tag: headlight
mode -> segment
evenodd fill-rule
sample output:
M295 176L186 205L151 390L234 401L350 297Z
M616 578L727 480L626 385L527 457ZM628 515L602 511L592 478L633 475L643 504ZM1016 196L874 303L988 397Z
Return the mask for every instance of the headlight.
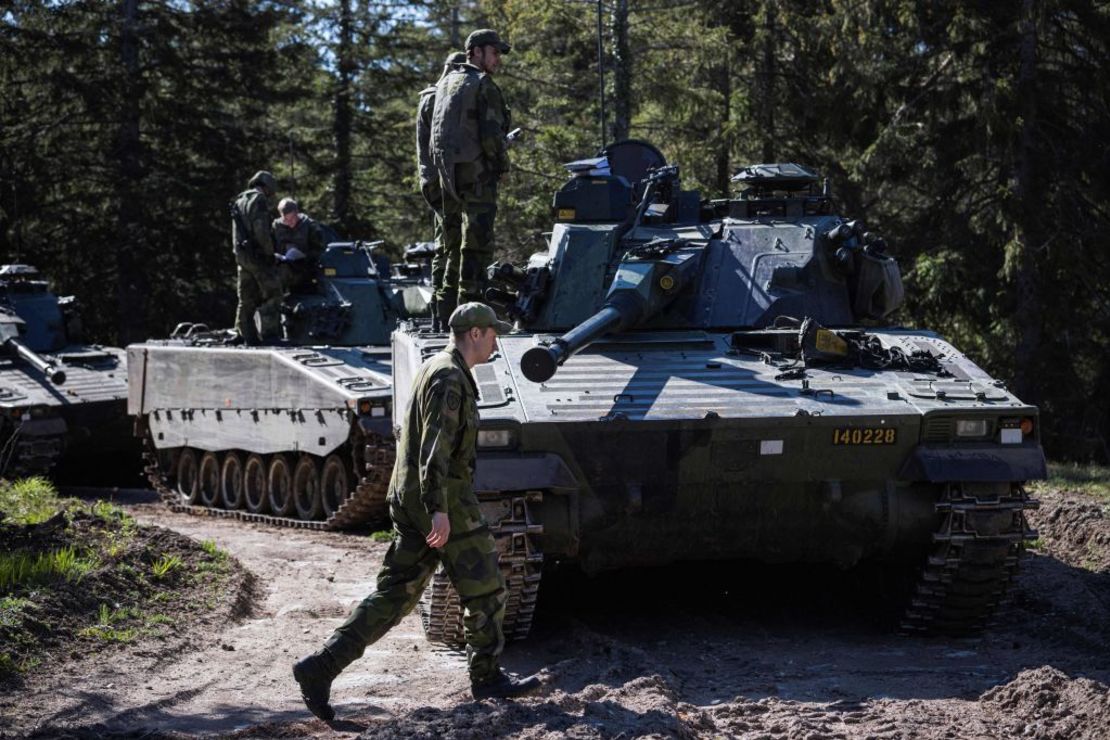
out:
M986 437L989 431L989 423L987 419L962 419L956 421L956 437Z
M485 429L478 431L477 438L477 446L487 448L507 448L512 446L514 441L513 431L509 429Z

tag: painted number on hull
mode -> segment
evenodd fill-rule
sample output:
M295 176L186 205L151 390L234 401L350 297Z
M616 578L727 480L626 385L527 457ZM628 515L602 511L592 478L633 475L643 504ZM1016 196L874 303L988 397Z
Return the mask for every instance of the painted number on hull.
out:
M888 445L896 443L896 429L884 427L880 428L838 428L833 430L833 445Z

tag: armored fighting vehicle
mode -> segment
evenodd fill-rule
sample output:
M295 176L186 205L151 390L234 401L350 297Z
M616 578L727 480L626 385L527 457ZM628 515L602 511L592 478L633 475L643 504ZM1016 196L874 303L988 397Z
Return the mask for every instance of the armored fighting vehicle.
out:
M286 297L282 307L283 345L260 347L229 346L231 333L193 324L180 324L171 337L129 346L129 413L136 417L136 433L144 438L146 469L151 484L173 510L315 529L341 529L386 519L385 491L394 458L389 337L400 318L426 313L431 291L420 278L391 277L389 264L375 255L370 246L356 241L329 244L315 271ZM396 274L421 274L418 264Z
M649 143L621 141L598 158L568 165L573 175L554 198L555 225L546 249L521 265L497 264L488 298L516 321L519 331L500 338L496 356L473 371L481 392L476 489L498 539L511 590L506 635L526 636L545 561L576 562L585 572L713 559L833 563L848 567L867 561L895 564L908 580L900 623L906 631L968 632L981 626L1002 599L1030 530L1023 511L1032 506L1021 483L1046 475L1037 412L934 332L889 326L889 317L904 299L900 272L881 238L837 214L829 191L810 170L793 164L754 165L736 174L737 197L710 202L681 187L679 172ZM401 330L394 335L394 413L404 408L410 379L421 359L445 343L444 336ZM423 597L422 610L429 639L451 642L462 639L457 598L441 573Z
M0 474L7 478L49 474L65 451L72 452L100 444L114 447L116 439L126 439L126 369L123 349L82 343L80 314L74 297L56 297L34 267L20 264L0 265Z

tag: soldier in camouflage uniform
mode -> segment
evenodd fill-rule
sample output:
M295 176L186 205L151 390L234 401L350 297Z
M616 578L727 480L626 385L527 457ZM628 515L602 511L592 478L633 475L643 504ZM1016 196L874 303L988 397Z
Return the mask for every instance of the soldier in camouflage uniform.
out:
M360 603L320 650L298 661L292 669L307 707L319 718L331 721L335 713L329 703L331 683L337 675L414 608L438 565L442 563L464 606L464 627L472 692L475 699L516 696L538 686L538 678L513 679L501 671L498 660L504 644L502 628L506 599L506 588L494 539L480 511L472 486L478 426L477 388L469 369L488 360L495 348L497 334L511 330L511 325L497 320L492 308L478 302L458 306L448 320L454 342L424 363L417 375L401 433L388 498L395 536L377 578L377 590Z
M440 317L448 316L457 303L481 299L486 283L486 268L492 262L498 182L509 169L506 136L510 129L510 113L493 78L501 63L501 56L512 48L493 30L483 29L471 33L466 42L467 62L456 66L437 83L430 136L431 155L443 190L443 253L446 260L443 283L436 296Z
M443 193L436 168L431 155L430 142L431 128L435 102L436 85L431 85L420 92L416 124L418 180L421 193L433 214L433 222L435 249L432 261L431 274L433 291L437 293L443 288L448 261L443 246ZM448 74L455 66L466 62L466 55L462 52L453 52L446 58L440 80ZM434 296L431 307L432 317L438 331L441 327L442 318L437 310ZM453 274L449 279L451 285L458 285L458 259L452 264Z
M305 291L312 287L318 262L326 247L326 239L324 230L318 222L299 211L299 204L293 198L283 198L277 207L281 216L273 221L272 227L278 258L282 264L281 272L283 285L287 290Z
M259 171L248 182L248 189L237 197L235 204L240 215L232 222L233 248L237 265L237 285L238 303L235 325L239 340L248 344L279 341L281 332L280 319L280 306L283 295L280 275L274 257L275 252L271 226L273 203L276 193L276 180L270 172ZM254 315L257 310L261 327L261 338L255 324Z

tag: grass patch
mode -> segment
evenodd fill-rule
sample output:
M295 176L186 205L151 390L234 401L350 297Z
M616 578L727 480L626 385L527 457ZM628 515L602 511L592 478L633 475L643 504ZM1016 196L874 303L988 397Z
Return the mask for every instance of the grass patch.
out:
M61 507L56 490L49 481L41 477L32 477L12 482L0 483L0 510L5 514L8 521L15 524L36 524L48 520L58 512Z
M370 538L372 541L381 543L392 542L395 538L395 532L392 530L382 530L371 533Z
M1098 499L1103 503L1110 503L1110 467L1091 465L1082 465L1074 463L1048 463L1049 480L1037 482L1033 485L1034 490L1045 488L1053 490L1061 489L1078 492Z
M24 553L0 553L0 591L10 591L17 587L47 583L56 579L62 579L74 583L79 582L91 571L100 565L96 558L81 555L71 546L48 552L36 554Z
M108 642L132 642L139 632L135 627L117 627L117 623L142 616L137 610L126 607L112 610L107 604L102 603L98 609L98 623L77 632L80 637L92 638Z
M11 628L16 627L22 622L22 616L24 611L29 607L33 606L30 599L7 596L0 599L0 628L5 627Z
M183 567L183 561L179 556L173 555L163 555L157 562L153 563L151 567L154 578L158 580L162 580Z

